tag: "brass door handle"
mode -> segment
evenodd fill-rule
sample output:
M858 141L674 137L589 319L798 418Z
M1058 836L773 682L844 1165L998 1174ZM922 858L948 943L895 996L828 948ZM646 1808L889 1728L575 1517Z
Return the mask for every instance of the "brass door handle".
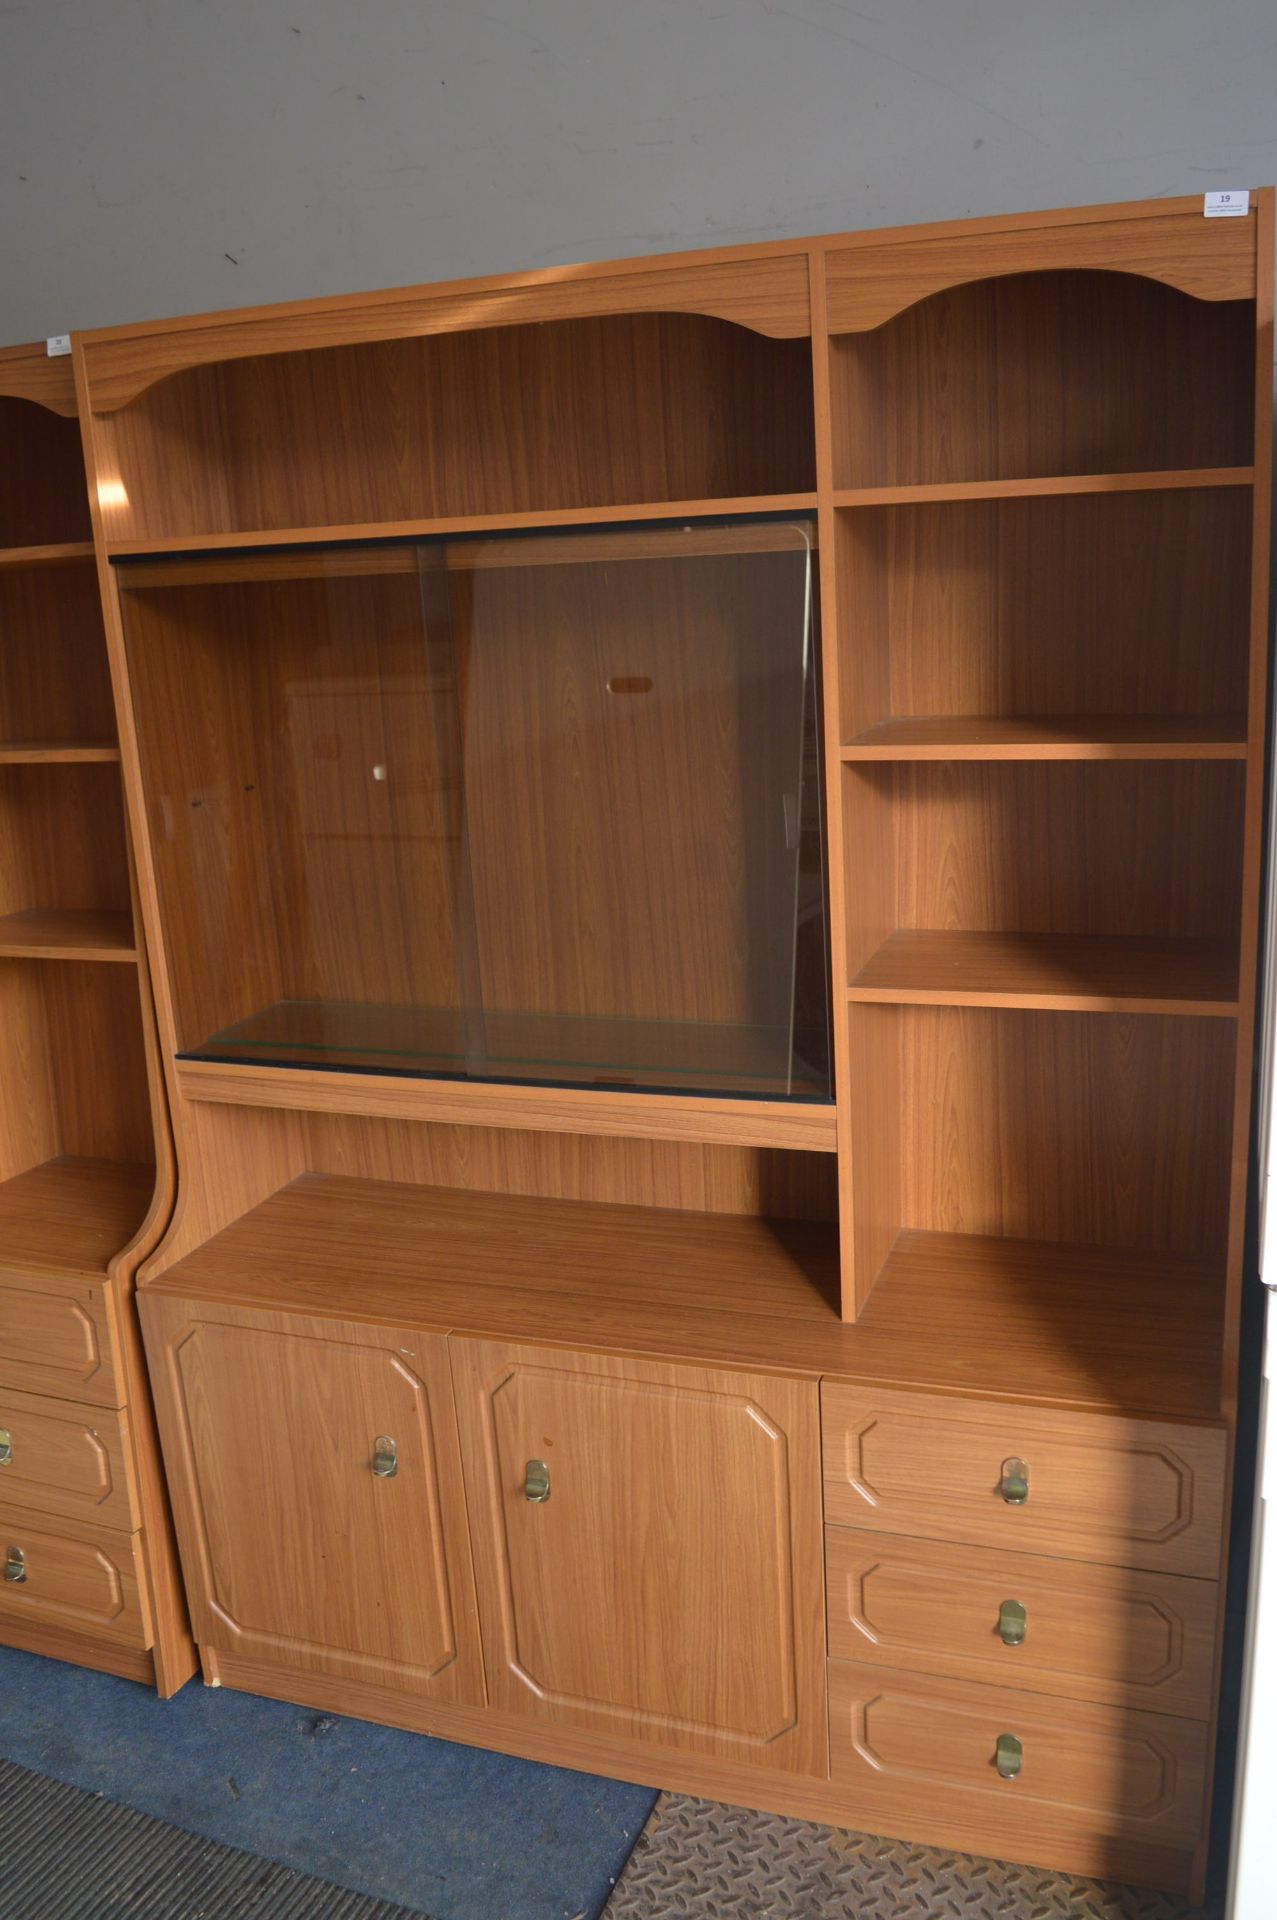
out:
M375 1440L372 1462L372 1471L374 1476L387 1479L395 1477L398 1472L397 1446L393 1438L386 1435L378 1435Z
M12 1441L11 1430L0 1428L0 1467L9 1465L12 1461Z
M1024 1643L1027 1632L1027 1612L1022 1604L1009 1598L1000 1604L998 1619L998 1632L1004 1644L1009 1647L1017 1647Z
M12 1584L20 1584L26 1581L27 1575L24 1549L11 1544L8 1549L4 1567L4 1582Z
M541 1460L530 1459L526 1462L523 1489L525 1499L531 1503L544 1503L550 1498L550 1477L548 1465Z
M1013 1735L1004 1733L997 1737L995 1751L995 1766L1000 1777L1007 1780L1014 1780L1021 1771L1023 1763L1023 1747L1021 1741Z
M1000 1495L1007 1504L1022 1505L1026 1503L1029 1495L1029 1471L1027 1463L1019 1457L1011 1457L1003 1461L999 1486Z

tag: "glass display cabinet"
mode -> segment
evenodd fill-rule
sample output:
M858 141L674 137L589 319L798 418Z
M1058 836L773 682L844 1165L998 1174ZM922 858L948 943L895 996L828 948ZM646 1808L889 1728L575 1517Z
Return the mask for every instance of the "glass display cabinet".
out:
M764 517L125 562L119 568L130 676L164 912L187 929L174 987L184 1059L467 1079L828 1102L832 1098L814 625L814 519Z

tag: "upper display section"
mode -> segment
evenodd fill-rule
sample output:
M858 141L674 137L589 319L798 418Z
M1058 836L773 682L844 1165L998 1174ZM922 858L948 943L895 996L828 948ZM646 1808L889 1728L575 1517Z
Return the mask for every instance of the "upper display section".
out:
M824 888L818 780L812 521L764 519L121 563L126 645L163 921L168 928L180 1053L192 1059L462 1079L828 1101L830 1090Z
M807 340L778 340L723 320L692 314L635 314L478 329L232 360L175 373L95 424L99 495L107 539L116 545L203 545L218 537L340 528L345 534L408 529L409 523L591 511L808 493L815 485L811 351Z

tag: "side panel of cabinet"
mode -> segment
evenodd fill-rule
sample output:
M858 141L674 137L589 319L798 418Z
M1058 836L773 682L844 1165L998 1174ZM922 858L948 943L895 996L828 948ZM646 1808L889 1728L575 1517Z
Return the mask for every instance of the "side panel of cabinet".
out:
M461 1703L482 1704L485 1693L445 1341L441 1336L410 1334L146 1296L139 1298L196 1639L264 1663L401 1688Z
M451 1343L491 1700L497 1709L820 1777L827 1772L818 1408L815 1383L632 1361L454 1337ZM538 1499L537 1468L545 1467L549 1496Z

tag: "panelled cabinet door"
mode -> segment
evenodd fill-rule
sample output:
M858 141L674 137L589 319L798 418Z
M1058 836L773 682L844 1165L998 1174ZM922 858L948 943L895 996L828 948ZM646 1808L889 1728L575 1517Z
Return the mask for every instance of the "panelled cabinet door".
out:
M420 1692L456 1702L483 1704L482 1673L445 1343L441 1336L405 1335L145 1296L140 1301L196 1639L247 1659Z
M490 1701L499 1709L792 1772L824 1775L826 1764L817 1389L814 1383L623 1360L455 1337L451 1344L482 1615Z

